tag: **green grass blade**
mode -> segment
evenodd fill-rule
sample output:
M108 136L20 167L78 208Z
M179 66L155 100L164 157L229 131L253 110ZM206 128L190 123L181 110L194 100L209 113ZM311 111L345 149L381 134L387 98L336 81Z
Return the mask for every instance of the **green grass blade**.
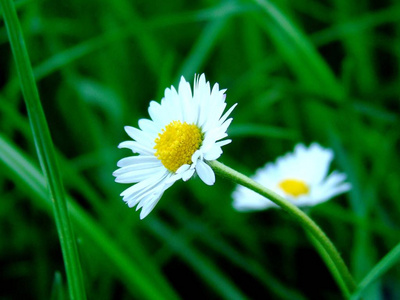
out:
M317 45L325 45L352 35L358 34L382 25L383 24L394 22L398 22L400 15L400 5L394 5L389 8L367 13L361 14L361 15L331 26L326 28L311 35L311 40Z
M381 261L377 263L373 269L369 272L359 284L356 290L353 294L351 298L353 300L359 299L362 295L363 291L371 284L397 263L400 258L400 242L385 256L383 257Z
M326 96L333 100L339 101L343 99L343 93L342 88L338 83L333 73L327 64L306 37L295 24L288 19L280 10L269 1L263 0L254 0L266 14L267 18L261 20L263 26L267 31L271 37L282 56L287 61L289 66L306 88L318 94Z
M178 297L172 289L167 290L158 286L157 290L154 287L154 281L149 279L137 264L123 251L118 246L112 238L78 205L70 198L68 202L71 217L81 233L91 242L93 247L104 257L105 264L111 269L115 268L116 275L124 282L127 289L130 290L132 295L138 296L142 299L178 299ZM9 171L10 176L15 178L18 183L22 184L32 200L36 201L35 205L51 214L51 201L47 196L45 185L45 180L38 170L26 159L17 147L0 134L0 160Z
M27 108L35 142L36 147L41 165L46 178L53 203L55 218L64 260L71 299L86 299L86 295L83 281L81 268L74 236L69 219L64 189L62 183L55 156L54 149L49 130L41 105L36 85L34 79L31 65L19 22L12 0L0 0L3 11L4 21L6 26L20 81L22 91Z
M202 34L197 41L186 59L183 63L176 77L179 79L181 75L186 78L190 78L195 73L200 73L200 69L202 65L205 61L209 54L212 48L216 45L217 39L223 29L227 23L228 17L224 16L224 17L212 21L207 25Z
M108 32L67 49L64 50L47 59L40 64L35 67L33 71L36 80L40 80L67 65L102 48L119 40L126 38L128 35L127 31L122 31L118 31Z
M162 61L162 53L161 49L164 49L159 44L157 39L154 38L152 32L148 30L148 29L141 16L139 15L130 1L122 0L117 0L109 3L110 10L112 14L121 19L121 20L134 38L137 40L137 44L142 53L144 61L147 63L148 67L154 74L158 74L159 69L159 65Z
M51 292L50 296L50 300L64 300L65 298L64 293L64 289L62 280L62 276L60 272L56 271L54 275L53 283Z

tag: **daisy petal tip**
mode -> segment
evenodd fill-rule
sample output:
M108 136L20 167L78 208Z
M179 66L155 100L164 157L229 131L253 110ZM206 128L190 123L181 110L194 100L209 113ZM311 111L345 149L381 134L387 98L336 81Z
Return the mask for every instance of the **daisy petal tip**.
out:
M349 183L343 183L341 186L342 193L344 193L352 190L352 185Z
M140 213L140 214L139 218L140 216L140 220L143 220L149 213L150 212L144 213L143 212L143 208Z

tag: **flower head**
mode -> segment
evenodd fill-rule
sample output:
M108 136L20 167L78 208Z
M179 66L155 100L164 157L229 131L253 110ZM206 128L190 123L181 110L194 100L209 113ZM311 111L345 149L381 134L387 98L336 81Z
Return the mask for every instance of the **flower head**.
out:
M296 145L293 153L289 153L277 159L275 163L268 163L262 168L258 169L252 179L282 196L297 206L312 206L328 200L334 196L347 191L351 188L351 184L344 182L347 175L334 171L327 177L329 166L333 158L333 152L329 149L325 149L316 143L312 143L308 149L302 144ZM277 205L253 191L239 185L233 193L233 204L234 208L240 211L261 210Z
M226 131L232 120L229 116L236 104L224 113L226 107L224 90L220 90L217 83L211 88L203 73L200 77L196 76L194 81L193 94L189 83L182 77L179 86L178 91L172 86L166 89L164 98L158 103L151 100L148 111L151 119L139 119L139 129L126 125L125 130L132 140L120 143L119 148L127 148L138 154L121 159L117 164L119 168L112 174L116 177L115 181L121 183L137 183L120 194L130 208L137 205L137 209L142 208L140 215L141 220L147 216L158 202L166 189L179 179L189 180L196 172L203 182L209 185L213 185L215 181L215 173L206 162L219 158L222 153L221 147L231 142L231 140L221 140L227 136Z

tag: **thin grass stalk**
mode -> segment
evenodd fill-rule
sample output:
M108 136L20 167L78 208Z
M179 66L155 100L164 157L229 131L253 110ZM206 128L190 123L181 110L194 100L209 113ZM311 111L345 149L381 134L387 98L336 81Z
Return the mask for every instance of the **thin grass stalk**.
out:
M359 284L356 290L351 297L351 300L356 300L360 298L367 287L374 282L380 277L387 271L397 263L400 258L400 243L399 243L375 265Z
M26 47L23 35L13 1L9 0L0 0L0 6L3 12L4 21L7 31L19 78L23 95L26 105L37 152L42 169L46 179L49 192L52 200L56 223L64 261L69 289L70 299L86 299L86 296L81 268L75 239L68 213L65 193L60 174L55 156L54 148L47 123L45 117L40 101L38 90L34 78L32 68Z

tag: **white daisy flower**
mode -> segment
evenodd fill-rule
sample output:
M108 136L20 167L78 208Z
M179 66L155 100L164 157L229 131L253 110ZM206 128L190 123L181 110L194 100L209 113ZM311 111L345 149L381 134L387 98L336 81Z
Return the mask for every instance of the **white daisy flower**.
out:
M187 181L196 173L206 185L213 185L215 181L215 173L206 162L218 159L222 153L221 147L231 142L231 140L221 140L227 136L226 131L232 120L229 116L236 104L223 114L226 107L224 90L220 90L217 83L211 89L203 74L199 77L195 75L193 94L189 83L182 77L177 91L173 86L165 90L165 95L160 104L154 101L150 102L148 111L151 119L139 119L139 129L126 125L125 130L132 139L121 143L118 148L127 148L138 154L121 159L117 164L119 168L112 174L116 177L115 181L121 183L137 183L120 194L130 208L137 205L137 209L142 208L140 215L141 220L150 213L165 191L176 181L180 179Z
M294 153L288 153L282 157L278 158L275 163L268 163L262 168L258 169L252 179L280 195L297 206L313 206L328 200L337 195L351 189L351 184L344 182L347 175L334 171L327 177L329 167L334 155L332 150L323 148L316 143L312 143L308 149L302 143L295 146ZM277 207L276 204L262 196L242 186L238 186L232 195L234 208L240 211L262 210L271 207Z

